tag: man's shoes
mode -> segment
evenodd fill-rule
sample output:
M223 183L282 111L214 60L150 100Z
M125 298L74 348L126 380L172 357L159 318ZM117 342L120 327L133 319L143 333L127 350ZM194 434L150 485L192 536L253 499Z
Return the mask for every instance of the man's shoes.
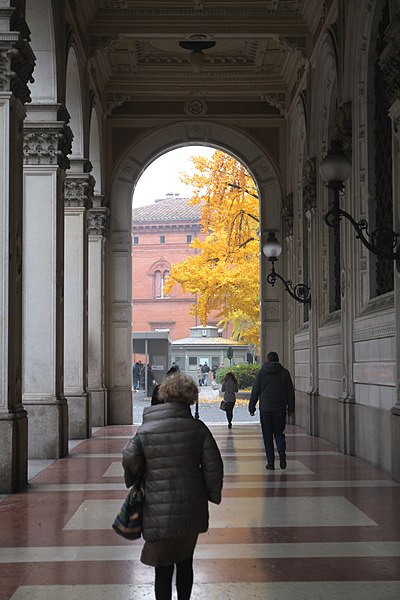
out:
M280 467L282 470L286 469L287 465L286 456L285 452L283 452L279 454L280 462Z
M275 470L275 469L274 465L267 464L266 467L267 470Z
M232 423L228 423L228 428L231 429L232 427Z

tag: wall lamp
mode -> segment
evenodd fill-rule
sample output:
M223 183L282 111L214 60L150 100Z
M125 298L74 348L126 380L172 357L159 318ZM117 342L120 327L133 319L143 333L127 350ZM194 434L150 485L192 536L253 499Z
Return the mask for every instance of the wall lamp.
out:
M329 227L338 227L342 217L346 218L351 224L356 232L356 236L370 252L380 257L392 259L396 259L400 258L400 247L398 243L399 234L387 227L378 228L371 232L368 231L368 223L364 218L357 222L349 213L340 208L340 196L343 195L344 186L344 182L349 176L351 172L351 164L345 155L342 144L340 140L333 140L327 155L322 161L320 165L320 171L322 178L326 181L328 189L333 191L334 197L333 207L326 213L324 218L326 223Z
M277 239L274 232L269 231L267 240L263 247L263 251L268 260L272 263L271 271L267 277L267 281L273 288L277 279L281 280L286 290L293 299L304 304L307 304L311 302L311 292L309 287L304 284L298 284L293 287L291 280L285 279L275 270L274 264L278 259L282 252L282 248Z

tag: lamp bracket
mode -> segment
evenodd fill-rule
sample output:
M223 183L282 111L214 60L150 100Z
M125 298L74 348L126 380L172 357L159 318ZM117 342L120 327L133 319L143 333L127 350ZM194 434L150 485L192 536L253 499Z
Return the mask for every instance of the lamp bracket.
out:
M277 260L274 256L268 259L272 264L271 272L267 275L267 281L273 288L275 284L277 279L281 280L283 284L285 289L292 298L297 301L304 304L311 304L311 293L310 288L306 285L302 283L293 286L291 279L285 279L275 270L274 263Z
M364 219L357 221L346 211L339 207L339 195L343 190L343 182L337 182L333 181L328 184L328 188L334 190L334 206L324 215L325 223L330 227L338 227L342 217L346 218L351 224L356 232L356 236L371 253L381 257L395 260L400 258L400 247L398 243L399 234L387 227L382 228L378 228L371 232L368 231L368 222Z

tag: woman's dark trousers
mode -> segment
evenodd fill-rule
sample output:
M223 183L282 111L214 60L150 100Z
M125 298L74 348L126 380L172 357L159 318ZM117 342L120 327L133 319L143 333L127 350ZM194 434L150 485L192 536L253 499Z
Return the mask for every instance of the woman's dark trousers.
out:
M275 438L276 447L279 454L286 452L286 444L284 432L286 421L286 410L275 410L277 411L265 412L260 412L260 418L264 442L265 450L267 458L267 465L274 466L274 449L273 438Z
M233 412L234 404L230 402L226 402L225 406L226 408L226 415L228 423L229 424L231 424L233 417Z

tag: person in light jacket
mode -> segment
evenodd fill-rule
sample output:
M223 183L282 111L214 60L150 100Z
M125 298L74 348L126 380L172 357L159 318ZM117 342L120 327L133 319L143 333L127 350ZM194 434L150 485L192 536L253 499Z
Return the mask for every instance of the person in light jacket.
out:
M267 361L263 364L254 381L249 402L249 411L251 416L255 415L256 405L259 399L260 417L261 425L267 459L266 469L274 471L274 438L277 447L281 469L286 469L287 464L286 457L286 443L284 431L286 423L286 413L290 416L295 412L295 396L293 383L289 371L279 363L279 357L276 352L272 351L267 354Z
M221 391L224 392L224 396L226 416L228 421L228 429L232 428L233 411L236 400L236 394L238 391L238 382L235 376L232 372L228 372L225 376L222 381Z
M143 422L137 431L140 443L132 439L123 450L123 465L126 486L130 487L141 472L145 469L145 496L143 510L143 537L145 542L141 555L141 562L155 567L155 600L170 600L172 596L172 580L175 564L178 600L189 600L193 582L193 555L199 533L207 532L209 521L208 502L220 504L223 478L223 463L219 449L210 431L204 423L193 417L190 407L198 399L198 388L192 377L177 373L166 378L159 388L159 397L163 404L146 407L143 412Z

